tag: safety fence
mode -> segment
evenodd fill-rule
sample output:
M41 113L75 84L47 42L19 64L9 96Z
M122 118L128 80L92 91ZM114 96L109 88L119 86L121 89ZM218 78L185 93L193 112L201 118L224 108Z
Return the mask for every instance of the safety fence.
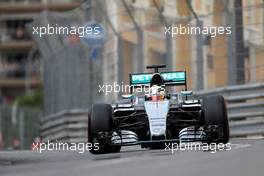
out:
M205 91L195 92L198 96L205 96L209 95L220 94L224 96L227 102L228 113L230 129L231 137L263 137L264 133L264 83L260 83L258 84L245 85L233 86L225 87L212 90ZM87 133L88 109L76 109L74 110L62 111L62 112L43 118L42 123L42 132L43 142L48 140L52 141L81 142L87 141Z
M42 115L41 111L37 109L23 107L18 107L14 105L12 106L7 106L1 105L0 108L0 150L24 149L30 149L33 141L40 136L40 122L39 120Z

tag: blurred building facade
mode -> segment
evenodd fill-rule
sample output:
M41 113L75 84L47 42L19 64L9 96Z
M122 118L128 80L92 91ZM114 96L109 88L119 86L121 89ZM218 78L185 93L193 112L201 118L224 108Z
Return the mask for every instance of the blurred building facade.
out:
M123 79L125 83L129 83L129 73L136 72L141 72L137 66L142 63L144 69L146 65L172 63L168 66L174 70L186 70L188 75L187 79L189 88L196 90L199 89L207 89L238 84L245 84L259 82L263 82L264 78L263 39L263 10L264 6L263 1L259 0L250 1L242 0L195 0L191 1L183 0L124 0L126 1L119 0L114 3L111 1L106 1L107 5L107 14L119 35L114 34L112 29L108 26L110 32L114 38L106 43L105 50L119 51L114 54L106 55L104 60L105 66L105 78L106 82L118 81L116 78L119 77L119 83ZM167 40L164 34L166 24L172 26L196 26L197 22L190 9L190 4L203 26L211 27L228 26L232 28L232 35L222 34L214 37L208 36L202 36L202 40L197 42L197 35L183 34L171 38L171 48L168 49ZM119 61L115 58L121 58L122 62ZM115 69L111 67L106 67L112 64ZM170 62L166 61L170 57ZM139 47L143 48L141 52ZM139 56L144 59L138 59ZM110 99L115 97L106 97Z
M264 80L264 66L263 68L264 62L264 28L264 8L263 1L260 0L250 1L243 0L244 6L243 4L245 11L244 9L243 18L244 34L245 44L247 48L248 46L249 52L248 57L247 57L245 62L246 78L247 82L263 82Z
M27 24L31 23L36 15L45 10L58 11L65 11L73 9L79 6L80 1L66 0L5 0L0 2L0 85L1 103L12 103L15 99L17 97L29 90L41 87L42 83L40 74L41 70L41 56L38 51L38 48L32 39L31 34L27 28Z

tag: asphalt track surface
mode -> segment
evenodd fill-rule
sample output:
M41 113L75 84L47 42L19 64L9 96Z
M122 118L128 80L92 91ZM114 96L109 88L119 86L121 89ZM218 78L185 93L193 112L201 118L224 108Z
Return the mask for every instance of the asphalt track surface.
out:
M80 175L93 176L139 176L143 175L148 176L163 176L167 175L180 176L251 176L264 176L264 140L247 140L231 140L231 151L218 151L214 154L209 151L176 151L174 154L169 151L159 150L146 150L135 146L131 147L124 147L121 152L116 154L92 155L88 152L81 154L77 152L45 152L40 154L36 151L0 151L0 176L76 176Z

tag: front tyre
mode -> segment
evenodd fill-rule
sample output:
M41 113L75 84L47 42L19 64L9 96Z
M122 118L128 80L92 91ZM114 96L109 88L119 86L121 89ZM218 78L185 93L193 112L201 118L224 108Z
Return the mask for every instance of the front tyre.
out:
M211 140L217 143L224 143L226 144L229 140L229 127L227 115L227 112L224 99L223 96L219 95L215 95L211 96L207 96L203 98L202 106L204 118L205 125L207 126L214 125L220 128L217 131L217 139L215 139Z
M107 104L93 104L88 114L88 142L92 144L93 148L89 151L93 154L104 154L114 152L119 152L121 148L121 146L112 146L108 143L107 142L108 140L103 141L100 139L98 139L98 133L100 132L104 132L110 134L111 134L113 126L113 116L112 109L111 105ZM99 147L98 148L94 147L95 143L99 143Z

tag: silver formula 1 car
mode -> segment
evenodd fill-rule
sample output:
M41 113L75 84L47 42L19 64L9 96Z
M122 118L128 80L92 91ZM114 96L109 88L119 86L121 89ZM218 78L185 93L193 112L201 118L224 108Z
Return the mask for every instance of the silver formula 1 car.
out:
M199 141L209 143L227 143L229 139L229 128L226 108L224 98L219 95L207 96L200 98L195 98L191 91L187 91L186 75L186 71L164 72L159 72L159 69L165 67L165 65L154 65L146 67L149 69L154 69L154 73L130 74L130 88L131 93L123 96L123 102L112 104L93 104L88 115L88 142L94 144L96 143L100 146L89 151L94 154L101 154L105 153L120 152L121 146L132 145L140 145L144 148L148 148L152 149L164 147L164 143L175 142L190 142ZM135 90L144 87L148 87L147 92L145 88L143 93L135 93ZM181 91L176 91L173 86L181 86L185 88Z

